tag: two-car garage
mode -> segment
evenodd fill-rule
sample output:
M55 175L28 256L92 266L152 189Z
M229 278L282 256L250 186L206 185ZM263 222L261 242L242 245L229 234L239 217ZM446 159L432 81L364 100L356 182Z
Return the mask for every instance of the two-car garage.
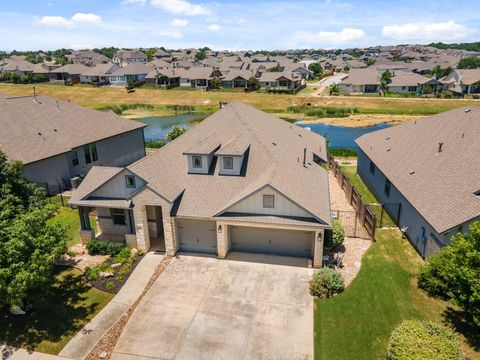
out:
M231 251L271 254L276 255L311 258L314 241L314 232L310 231L283 229L274 228L228 225L224 231L228 231L228 243L227 247ZM217 254L217 229L215 221L184 219L175 219L177 231L177 240L180 251Z

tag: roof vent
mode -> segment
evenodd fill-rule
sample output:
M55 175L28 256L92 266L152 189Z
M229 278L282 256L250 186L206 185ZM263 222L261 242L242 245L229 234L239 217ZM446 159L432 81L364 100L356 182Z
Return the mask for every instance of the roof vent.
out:
M465 113L467 113L471 112L471 109L465 109Z
M415 174L415 171L410 171L409 174L411 175Z
M385 151L389 152L391 151L391 148L390 148Z
M278 145L274 142L271 143L275 146Z
M36 133L40 136L42 136L42 133L40 132Z
M443 144L443 142L440 142L438 145L438 152L442 152Z
M390 137L387 137L386 140L390 140Z

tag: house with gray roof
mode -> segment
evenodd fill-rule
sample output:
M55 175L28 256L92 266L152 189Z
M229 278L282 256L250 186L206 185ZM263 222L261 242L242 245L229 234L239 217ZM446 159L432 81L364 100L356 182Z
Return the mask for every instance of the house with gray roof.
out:
M378 93L380 90L380 84L378 72L376 68L370 67L369 68L355 69L351 69L348 75L340 82L338 84L340 91L347 93Z
M49 78L50 82L60 84L75 84L81 82L81 75L89 70L89 68L81 64L67 64L59 68L52 70L49 74Z
M426 93L433 94L442 89L443 87L441 83L437 80L433 78L429 78L416 73L410 72L401 72L393 76L390 83L387 86L389 91L393 93L416 94L422 94Z
M131 50L127 50L121 49L123 50L118 50L116 54L113 57L113 62L119 66L122 67L126 66L131 63L143 63L147 62L148 59L146 55L141 51L137 49Z
M95 67L90 68L85 72L81 74L81 83L88 83L96 85L109 85L109 76L120 68L117 65L110 62L108 63L103 63L93 66Z
M454 69L450 74L440 80L453 92L464 95L469 95L480 94L480 69Z
M267 71L262 73L258 80L262 89L269 90L277 90L294 91L298 88L304 84L304 80L300 77L289 71L275 72Z
M359 148L358 173L366 185L386 209L421 255L425 257L433 254L449 243L452 236L459 232L468 232L470 222L480 219L480 142L480 107L464 107L404 124L366 134L355 140Z
M153 68L149 66L144 63L136 62L132 62L127 65L118 69L112 73L106 75L110 84L112 85L123 86L127 85L129 81L133 81L135 83L142 82L146 81L146 76L151 72Z
M111 112L103 112L83 107L67 101L58 100L45 96L32 96L16 97L0 94L0 147L10 159L21 160L24 164L24 175L30 181L40 184L48 189L51 194L70 187L70 178L86 175L93 166L125 166L145 156L143 132L144 124L122 118Z
M84 242L95 237L121 241L144 250L154 249L166 251L168 255L175 255L177 251L213 254L224 259L229 251L255 252L311 258L315 267L322 265L324 230L331 227L331 219L328 176L321 163L327 161L327 143L322 136L284 121L239 102L235 102L225 106L156 152L126 167L94 167L71 197L69 203L78 207L81 219L81 236ZM88 213L96 207L96 233L92 229Z

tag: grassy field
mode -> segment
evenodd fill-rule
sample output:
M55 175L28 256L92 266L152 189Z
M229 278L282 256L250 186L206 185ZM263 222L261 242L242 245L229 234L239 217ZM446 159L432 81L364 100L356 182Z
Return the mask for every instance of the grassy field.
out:
M52 286L51 290L46 299L44 299L36 306L34 311L29 311L27 315L15 317L5 312L1 314L0 343L5 342L10 345L36 351L57 354L76 333L89 321L112 299L113 295L98 290L88 285L79 271L71 268L56 267L56 281Z
M81 105L98 108L127 103L154 104L158 114L171 112L166 105L190 105L195 107L195 111L202 112L209 112L217 110L220 100L229 102L237 100L247 103L261 110L277 113L285 112L288 106L308 103L315 105L338 107L355 107L365 114L391 114L430 115L466 105L480 104L479 100L443 99L404 98L363 97L359 96L317 97L310 96L310 92L306 91L295 96L293 95L215 91L209 92L201 91L167 90L148 87L136 89L134 93L127 93L124 88L95 88L89 85L83 85L67 86L44 83L35 85L37 93L75 102ZM0 92L12 95L28 95L32 93L32 85L0 84Z
M449 303L429 296L417 287L417 276L423 261L408 241L403 238L399 230L376 229L376 240L364 256L360 272L345 292L331 299L316 301L314 318L315 336L315 359L352 359L361 360L385 358L386 348L391 331L402 321L408 319L425 319L435 321L452 327L461 334L462 346L466 355L473 359L480 359L480 335L477 329L473 328L464 317L464 313ZM363 199L368 202L378 202L357 175L355 167L350 166L341 168L361 193Z

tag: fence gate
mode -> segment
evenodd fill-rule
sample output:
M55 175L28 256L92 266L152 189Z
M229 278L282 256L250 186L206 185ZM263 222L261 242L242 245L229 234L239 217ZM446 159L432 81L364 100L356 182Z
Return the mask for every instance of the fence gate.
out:
M370 239L372 238L369 232L365 226L361 223L359 214L354 211L338 210L332 210L332 218L337 219L341 222L344 228L346 238L347 237L353 237L366 239Z

